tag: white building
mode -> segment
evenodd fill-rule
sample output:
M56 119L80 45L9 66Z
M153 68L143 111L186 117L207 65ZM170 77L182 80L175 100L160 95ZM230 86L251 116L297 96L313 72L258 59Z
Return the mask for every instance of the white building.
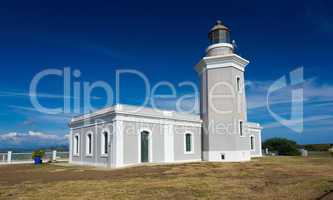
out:
M95 165L113 167L120 167L145 163L167 163L201 161L228 162L235 162L248 161L253 157L261 156L261 128L259 124L248 122L244 82L244 72L248 61L234 53L234 47L231 42L229 29L219 21L209 33L210 45L206 51L206 56L202 58L196 68L201 81L200 110L200 116L196 115L167 111L124 105L118 105L100 110L96 112L73 118L70 124L70 162L74 164Z

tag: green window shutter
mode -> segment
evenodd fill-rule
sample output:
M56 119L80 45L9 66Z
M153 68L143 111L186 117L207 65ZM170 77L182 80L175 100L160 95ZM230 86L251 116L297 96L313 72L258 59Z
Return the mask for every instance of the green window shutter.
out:
M88 154L91 154L91 135L88 135Z
M186 134L186 152L191 152L192 150L191 141L192 137L191 139L191 134Z
M141 133L141 162L144 163L149 162L149 133L144 131L144 132Z
M104 154L108 154L108 133L106 132L104 132Z
M240 136L243 136L243 122L241 121L239 122Z
M252 135L250 138L251 142L250 140L251 144L251 150L254 150L254 137Z

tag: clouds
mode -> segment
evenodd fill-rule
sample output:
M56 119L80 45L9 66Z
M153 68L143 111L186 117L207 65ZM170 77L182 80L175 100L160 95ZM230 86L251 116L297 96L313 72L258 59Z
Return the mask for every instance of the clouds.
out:
M64 136L46 133L42 132L34 131L29 131L26 133L12 132L1 134L0 135L0 144L2 147L7 146L5 147L26 148L35 148L48 146L59 145L66 145L68 142L68 137Z
M333 119L333 116L329 115L320 115L316 116L312 116L300 119L290 120L288 121L286 125L291 126L296 126L302 123L313 122L311 123L315 122L329 119ZM266 129L268 129L280 127L283 125L281 123L276 121L277 122L273 122L266 124L261 125Z
M308 106L306 108L311 108L316 105L317 106L322 105L331 105L333 102L333 85L325 84L319 84L319 82L316 78L312 78L304 81L303 83L296 86L289 86L277 91L273 95L272 93L268 102L267 101L267 92L273 81L249 81L247 85L247 93L248 109L261 109L271 105L275 105L279 104L279 107L286 107L293 103L293 99L291 98L291 94L293 90L298 89L303 89L303 99L301 102Z
M10 140L19 142L22 141L30 139L34 139L49 140L62 140L67 138L64 136L60 136L52 134L49 134L41 132L32 131L28 131L28 133L23 133L13 132L2 134L0 134L0 140L6 140L10 141Z
M266 98L268 89L273 82L274 81L253 81L248 83L247 88L248 105L249 120L253 120L261 123L264 128L263 133L263 140L272 137L287 137L297 141L300 143L326 143L333 142L332 128L333 122L333 85L327 84L321 84L319 79L315 78L305 80L303 83L293 86L289 86L275 92L271 96L268 103ZM293 105L299 104L303 104L303 108L302 115L297 116L297 118L291 118ZM303 97L302 101L294 101L291 94L294 89L303 89ZM282 121L276 119L266 110L268 105L274 113L282 118ZM302 130L296 132L293 130Z
M275 92L269 100L272 100L267 102L267 92L269 88L273 83L273 81L248 81L246 85L247 87L247 93L248 109L253 109L265 107L268 105L291 103L294 101L291 97L291 91L296 87L294 86L289 86L284 88L279 91ZM333 85L324 84L320 84L317 78L313 78L304 81L303 83L296 86L298 88L302 88L304 92L303 93L303 103L309 103L316 104L327 103L327 101L333 101Z
M29 131L27 135L31 137L38 138L38 139L51 140L60 140L64 139L64 137L60 137L56 135L48 134L47 134L40 132Z
M18 139L19 135L17 132L11 132L9 133L8 133L0 135L0 140L11 140L16 141Z
M27 117L27 118L23 123L23 125L32 125L40 123L46 123L59 124L63 125L68 123L73 116L78 114L70 113L50 114L42 113L35 109L35 108L27 106L23 106L9 105L8 107L12 109L17 113L18 113Z
M68 134L68 125L67 125L73 114L69 114L61 113L63 114L52 115L41 113L32 107L26 106L20 106L10 105L9 108L11 109L12 115L19 116L23 117L23 120L15 125L11 126L13 131L0 133L0 146L3 148L29 148L33 149L51 146L55 146L64 145L68 144L68 138L63 135ZM44 130L42 131L35 131L37 130Z

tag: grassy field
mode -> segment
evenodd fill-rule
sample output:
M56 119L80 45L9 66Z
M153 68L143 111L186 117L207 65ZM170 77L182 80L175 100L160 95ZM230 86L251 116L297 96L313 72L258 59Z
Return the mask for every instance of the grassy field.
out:
M0 199L128 199L254 199L317 199L324 195L323 199L333 199L333 194L328 191L333 191L333 158L322 156L312 156L307 158L297 157L267 157L244 163L194 163L178 165L165 165L145 166L115 170L98 169L87 167L78 167L54 164L37 167L30 165L0 166Z

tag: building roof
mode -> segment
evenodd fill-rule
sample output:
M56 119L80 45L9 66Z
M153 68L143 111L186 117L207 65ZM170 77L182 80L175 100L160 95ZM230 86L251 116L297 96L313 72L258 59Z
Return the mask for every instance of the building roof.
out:
M229 32L229 28L224 25L223 26L223 22L219 20L218 20L214 26L210 31L211 32L215 31L216 30L228 30Z
M72 118L71 123L82 121L93 118L97 118L100 116L111 114L121 114L137 116L141 117L154 118L167 119L185 121L197 122L201 123L202 122L199 115L195 114L186 113L167 110L163 110L137 106L120 104L117 104L117 105L109 107L104 108L91 113L78 116Z

